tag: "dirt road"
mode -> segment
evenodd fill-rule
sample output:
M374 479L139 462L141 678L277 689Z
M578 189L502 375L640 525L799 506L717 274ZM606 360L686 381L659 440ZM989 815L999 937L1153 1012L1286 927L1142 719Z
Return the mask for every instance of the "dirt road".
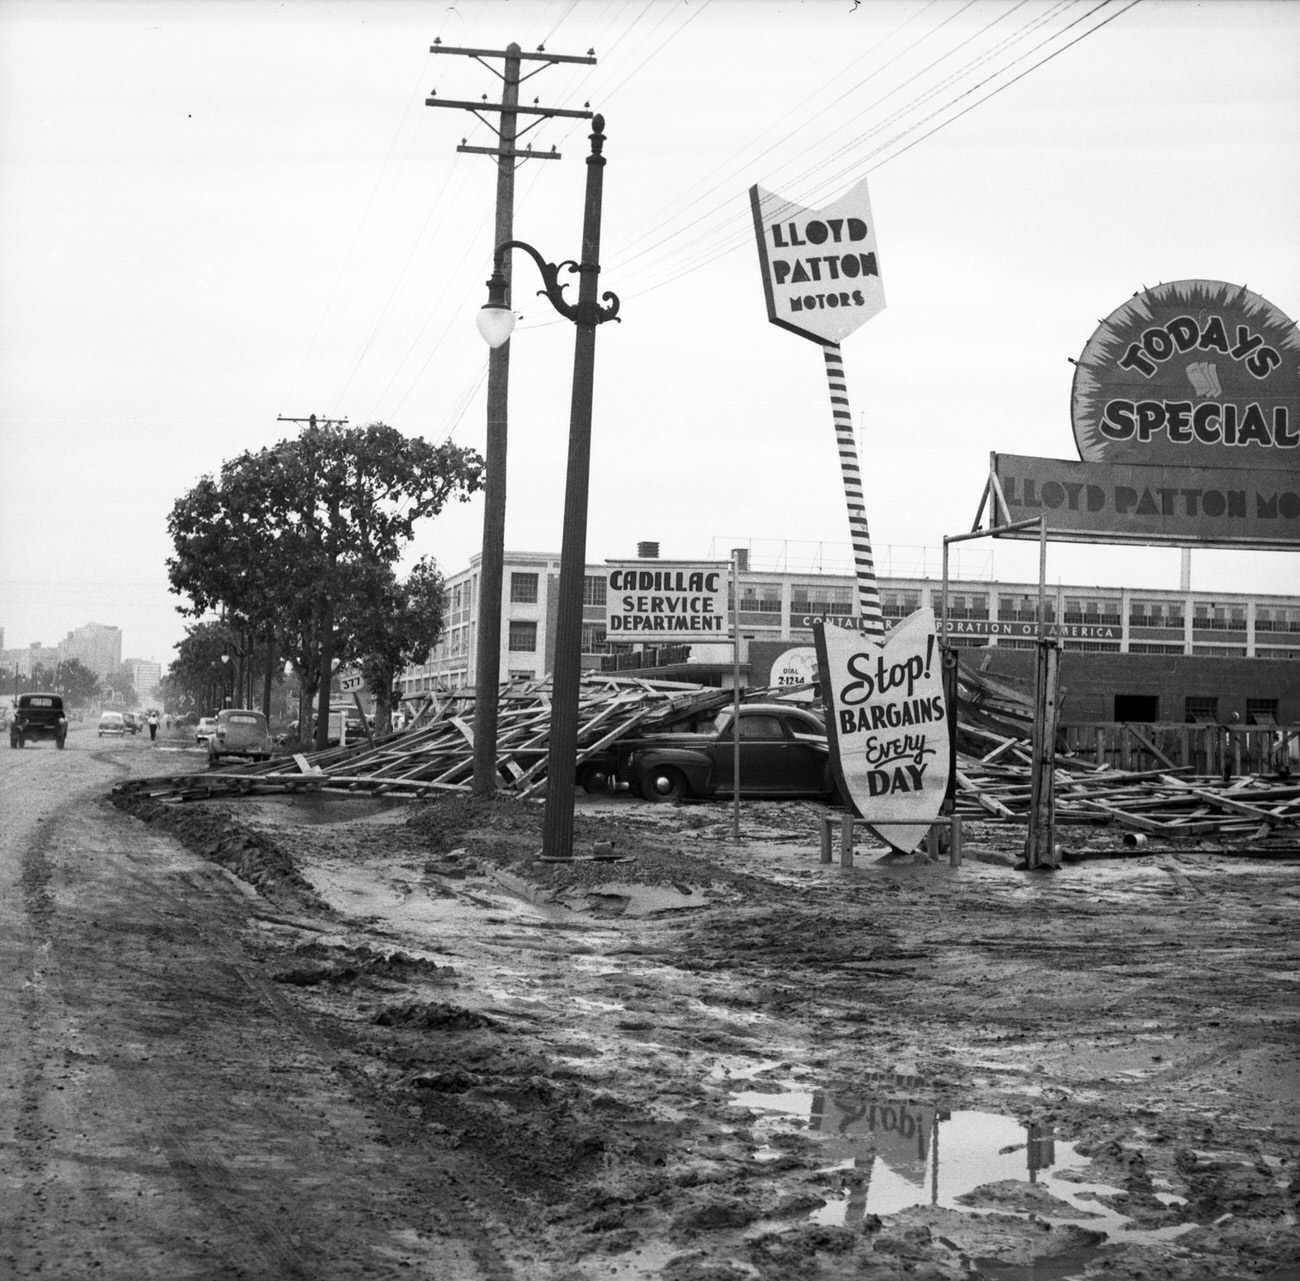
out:
M1118 838L1090 831L1087 843L1115 855L1036 875L1011 870L1007 829L971 827L962 868L865 853L851 871L818 863L815 805L747 805L738 844L725 805L653 807L619 797L581 802L576 826L580 853L608 840L625 862L538 863L538 810L515 803L388 805L358 798L263 799L118 814L95 799L121 771L152 772L130 743L99 754L74 738L69 751L0 760L6 819L4 875L5 1026L24 1029L5 1066L4 1264L24 1276L538 1278L542 1281L802 1281L845 1278L1284 1278L1297 1276L1297 966L1300 865L1187 848L1122 858Z
M513 1276L451 1188L452 1174L385 1105L341 1067L334 1047L251 963L241 940L268 905L224 871L101 802L109 786L127 773L175 769L182 754L150 750L147 740L98 740L91 730L76 730L64 752L38 747L0 753L0 800L4 814L0 864L0 1016L5 1030L0 1093L4 1158L0 1173L0 1275L22 1278L308 1278L409 1277L414 1264L434 1275L492 1279Z

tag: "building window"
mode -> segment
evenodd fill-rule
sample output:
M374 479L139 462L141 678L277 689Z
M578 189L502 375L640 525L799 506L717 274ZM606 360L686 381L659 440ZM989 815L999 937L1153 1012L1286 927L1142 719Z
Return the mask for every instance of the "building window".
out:
M1278 722L1279 702L1275 699L1246 698L1246 721L1247 725L1276 726Z
M745 582L741 586L740 608L742 612L761 613L779 613L781 609L781 586L777 583Z
M510 602L518 604L535 604L538 600L538 574L534 572L511 572Z
M1150 642L1131 642L1128 652L1136 654L1182 654L1184 650L1183 644L1169 644Z
M811 616L850 616L853 611L854 588L849 587L801 583L792 586L791 612L794 617Z
M1158 697L1153 695L1118 694L1114 695L1114 714L1113 719L1118 722L1156 723L1159 719L1158 711L1159 705Z
M1300 660L1300 649L1287 649L1267 646L1261 648L1257 647L1255 656L1262 659Z
M511 620L509 624L508 639L508 644L510 652L536 652L537 646L537 622L530 620Z
M1185 700L1185 721L1195 724L1218 724L1217 698L1212 696L1188 696Z
M1120 602L1110 598L1092 598L1067 596L1065 600L1064 622L1068 623L1117 626L1120 622Z
M581 652L585 654L608 653L610 648L606 642L606 627L602 624L583 624L581 631Z
M1147 601L1135 598L1131 603L1129 620L1131 626L1182 630L1184 626L1183 605L1179 602Z
M882 616L897 619L908 616L921 607L921 594L919 590L885 590L881 595Z
M1256 610L1256 619L1255 626L1257 632L1300 632L1300 607L1286 606L1258 606Z
M1038 594L998 594L998 621L1036 622L1038 618ZM1044 601L1044 620L1050 622L1055 620L1055 601L1048 595Z
M530 669L512 669L508 670L508 678L511 680L530 680L535 679L536 674L534 670Z
M947 616L952 619L988 620L988 594L965 592L956 593L950 592L948 598L948 607ZM937 616L943 610L943 594L941 590L931 592L931 605Z
M607 602L607 591L608 579L602 575L585 575L583 589L583 606L605 606Z

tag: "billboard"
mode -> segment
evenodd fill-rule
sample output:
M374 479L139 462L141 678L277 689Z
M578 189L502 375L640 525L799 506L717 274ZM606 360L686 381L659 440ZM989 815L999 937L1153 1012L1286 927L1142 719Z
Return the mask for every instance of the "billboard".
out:
M727 638L730 634L727 593L728 562L648 562L644 560L625 563L606 562L606 627L608 640L670 637L678 640Z
M1100 323L1076 363L1071 405L1073 430L1081 460L1092 463L1300 472L1300 336L1294 322L1271 303L1246 288L1214 280L1191 279L1164 283L1137 293Z
M864 180L831 205L819 210L808 209L755 185L749 189L769 321L820 344L837 344L885 308L885 303L867 186Z
M1060 541L1212 546L1284 550L1300 547L1300 472L1078 462L996 453L991 456L991 476L999 502L995 525L1046 516L1048 538ZM1031 527L1006 536L1035 539L1039 533Z
M938 816L954 775L953 726L944 692L933 610L923 607L898 623L883 642L818 623L815 634L831 759L842 795L883 840L903 853L912 851Z

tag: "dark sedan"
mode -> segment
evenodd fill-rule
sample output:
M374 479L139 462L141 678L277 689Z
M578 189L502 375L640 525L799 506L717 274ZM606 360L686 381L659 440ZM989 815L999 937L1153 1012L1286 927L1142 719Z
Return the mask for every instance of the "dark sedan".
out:
M813 711L789 704L757 703L742 705L739 710L740 795L747 797L797 797L834 798L835 787L824 723ZM688 797L733 797L737 746L733 708L726 708L716 716L712 729L702 732L652 734L621 742L616 757L617 781L651 801L670 801Z

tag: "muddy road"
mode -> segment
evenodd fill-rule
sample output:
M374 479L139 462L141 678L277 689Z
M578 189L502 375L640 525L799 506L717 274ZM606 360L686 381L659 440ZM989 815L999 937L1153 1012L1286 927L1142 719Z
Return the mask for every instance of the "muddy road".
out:
M539 864L539 810L515 803L388 804L360 798L273 798L119 811L100 799L117 778L202 768L199 756L74 735L65 754L35 749L0 756L3 807L4 1108L0 1268L20 1277L386 1277L803 1281L821 1278L1282 1278L1298 1276L1297 977L1300 863L1230 857L1208 846L1131 853L1102 828L1071 842L1106 854L1045 874L1014 872L1015 831L972 824L962 868L863 850L854 869L819 864L816 805L747 805L736 844L725 805L653 807L623 798L582 799L575 826L580 853L608 840L622 861Z

